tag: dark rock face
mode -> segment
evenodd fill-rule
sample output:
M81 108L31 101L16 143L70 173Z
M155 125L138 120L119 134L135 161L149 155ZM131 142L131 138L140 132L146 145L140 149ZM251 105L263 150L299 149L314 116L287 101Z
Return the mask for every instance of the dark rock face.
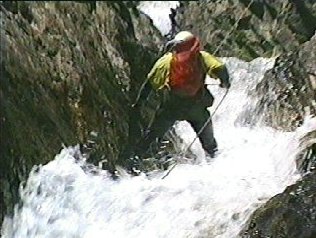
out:
M311 40L301 45L300 49L282 56L277 59L275 67L267 73L262 81L257 87L256 94L263 95L259 102L259 106L254 110L257 112L252 115L261 115L263 123L281 130L292 130L301 125L305 116L316 116L316 65L312 62L316 62L316 34L311 39ZM298 156L297 165L299 170L303 173L308 172L315 167L315 154L316 136L315 131L310 133L303 138L301 143L302 151Z
M272 238L312 238L316 237L316 211L315 207L316 201L316 173L315 171L305 176L305 178L294 185L290 186L281 194L277 195L271 199L254 213L250 219L250 223L244 231L242 232L241 237L248 238L263 238L267 237Z
M250 121L261 114L261 121L266 125L274 127L283 130L291 131L301 125L305 116L316 116L316 64L311 62L316 62L316 35L314 35L311 40L301 45L300 49L282 55L277 59L275 67L268 72L258 86L255 93L262 96L255 110L254 116ZM316 213L315 209L316 201L316 175L315 171L316 161L316 131L312 131L302 138L301 145L301 151L297 156L297 168L302 173L303 177L300 181L286 189L283 193L278 195L271 199L254 213L250 219L248 225L242 233L242 237L254 237L289 238L293 237L308 238L316 237Z
M301 144L302 148L304 148L298 156L297 161L297 166L300 171L304 174L312 171L315 170L316 166L316 131L314 130L306 135L302 140Z
M262 81L258 84L254 93L256 95L262 95L256 108L254 108L255 113L252 113L251 118L247 118L248 121L254 121L260 115L263 124L282 130L294 130L297 126L301 125L305 116L312 115L316 115L316 78L315 74L316 70L316 66L311 62L316 62L316 49L315 45L316 41L316 34L311 40L301 45L299 49L277 57L276 62L274 67L266 73Z
M195 33L201 38L205 48L207 50L221 56L234 56L245 60L249 60L260 56L265 57L271 57L283 52L288 52L296 49L302 43L309 40L314 33L316 28L316 3L312 0L307 1L291 0L280 1L268 0L261 1L257 0L226 0L222 1L202 1L182 2L183 6L177 18L182 30L186 29Z
M134 3L106 2L89 2L85 1L71 2L16 2L3 1L1 5L1 79L0 95L1 107L1 133L0 200L2 216L11 209L11 205L17 202L17 194L19 183L25 179L33 165L47 163L62 148L62 144L68 145L83 144L92 139L94 146L90 161L94 162L101 159L107 159L106 168L112 169L118 158L119 153L134 135L141 132L138 127L131 126L135 117L130 108L139 87L155 59L161 37L145 17L139 17ZM146 29L137 29L146 25ZM154 41L149 36L149 32Z

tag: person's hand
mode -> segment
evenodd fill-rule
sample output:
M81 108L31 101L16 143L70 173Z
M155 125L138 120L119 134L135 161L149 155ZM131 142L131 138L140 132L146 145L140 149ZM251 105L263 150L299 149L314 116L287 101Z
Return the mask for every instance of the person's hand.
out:
M221 82L219 86L219 87L229 89L231 85L229 82Z
M137 109L139 107L139 103L133 103L131 106L132 109Z

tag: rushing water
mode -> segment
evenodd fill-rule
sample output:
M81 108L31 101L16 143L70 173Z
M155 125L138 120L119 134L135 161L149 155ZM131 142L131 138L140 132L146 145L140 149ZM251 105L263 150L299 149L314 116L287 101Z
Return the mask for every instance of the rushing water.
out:
M9 238L40 237L125 237L224 237L231 238L236 236L251 213L262 203L274 195L283 191L286 186L296 181L299 177L296 171L294 161L299 138L311 129L308 119L296 132L283 132L261 126L249 127L243 125L235 119L248 107L252 107L256 100L248 98L248 93L261 79L264 71L273 66L273 60L260 58L249 63L233 58L223 59L228 65L232 78L232 88L214 116L214 127L219 146L219 154L212 162L205 162L204 153L198 140L193 146L193 151L199 156L200 164L178 164L164 180L161 173L150 179L143 175L134 178L127 175L120 180L114 182L104 170L96 174L85 172L83 168L86 162L78 158L77 148L65 148L52 162L33 170L27 183L21 191L23 205L16 209L13 219L6 218L3 227L2 235ZM186 122L180 122L176 129L184 139L184 144L187 144L196 136ZM210 89L216 97L215 107L226 90L210 85Z
M248 109L256 106L256 99L248 95L263 77L263 73L274 65L274 59L259 58L249 63L233 58L224 58L232 77L232 87L213 117L215 133L219 146L218 157L206 163L204 153L198 140L193 144L192 149L199 159L199 164L178 164L165 179L161 179L164 173L159 173L149 179L144 175L133 177L126 175L114 182L106 172L101 170L97 173L90 173L84 170L86 162L82 160L76 147L64 148L55 159L46 165L35 168L21 191L22 204L16 208L13 218L6 217L2 227L2 237L9 238L43 237L48 238L62 237L69 238L96 238L100 237L127 238L142 237L163 238L208 237L235 238L250 214L261 204L293 183L299 178L295 166L295 155L298 151L298 140L308 131L312 129L310 119L307 118L304 124L294 132L281 132L258 124L250 127L244 124L242 119ZM186 147L196 135L186 122L181 122L176 125L176 130L184 140L181 146ZM210 108L211 113L226 91L214 85L208 86L216 98L214 107ZM214 80L206 79L212 85Z
M141 1L139 7L140 10L149 16L150 16L153 21L153 23L160 31L163 35L167 34L171 28L171 24L169 19L168 16L170 12L170 8L176 8L179 6L179 2L177 1Z

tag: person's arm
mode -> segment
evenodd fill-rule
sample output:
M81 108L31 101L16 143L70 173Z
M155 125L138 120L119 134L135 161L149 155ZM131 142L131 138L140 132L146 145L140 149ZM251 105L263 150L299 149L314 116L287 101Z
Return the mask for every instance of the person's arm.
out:
M156 92L165 88L168 88L170 63L172 58L172 53L167 53L158 59L151 70L148 74L146 80L141 87L136 100L134 104L133 103L133 107L137 105L140 101L145 100L148 96L151 90L154 89Z
M224 63L219 60L219 59L205 51L201 51L200 53L201 53L206 69L206 72L210 77L221 80L220 81L220 87L229 88L230 86L229 74L227 68Z
M172 53L169 52L165 54L162 57L157 60L152 69L147 76L148 80L152 87L155 91L158 91L166 87L168 87L169 79L170 64L172 57Z

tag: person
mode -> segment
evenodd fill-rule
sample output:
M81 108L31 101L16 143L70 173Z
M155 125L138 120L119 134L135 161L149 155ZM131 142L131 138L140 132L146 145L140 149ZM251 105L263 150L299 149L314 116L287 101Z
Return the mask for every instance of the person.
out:
M217 143L214 137L212 121L210 119L207 125L205 125L211 115L206 108L212 106L214 99L204 83L206 75L207 74L213 78L221 80L219 86L225 88L229 89L230 85L229 74L225 64L214 56L205 51L201 50L201 44L198 38L189 31L181 31L175 35L174 39L170 40L166 45L168 52L156 61L153 67L147 76L147 80L143 89L136 103L132 107L139 107L140 102L144 100L152 89L158 92L163 92L164 100L155 118L138 143L136 143L135 153L139 155L145 153L151 143L157 139L161 140L164 135L173 125L176 121L185 120L190 123L195 132L198 134L202 127L205 126L202 132L198 135L202 146L210 157L214 157L217 150Z

